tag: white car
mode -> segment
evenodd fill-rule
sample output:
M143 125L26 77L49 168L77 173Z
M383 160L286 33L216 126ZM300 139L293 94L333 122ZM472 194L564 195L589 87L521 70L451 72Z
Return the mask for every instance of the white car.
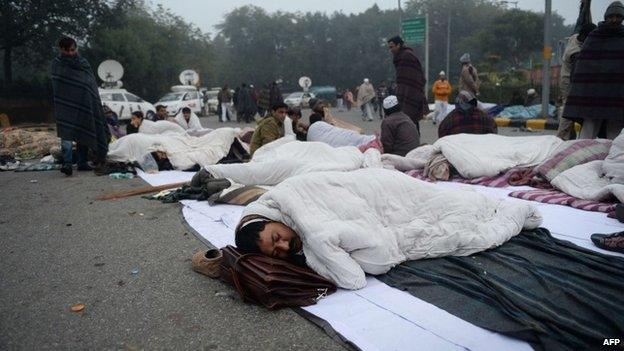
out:
M284 99L284 103L291 107L298 107L302 109L308 107L309 107L309 99L315 98L315 94L308 92L294 92L289 95Z
M129 120L131 117L131 113L135 111L141 111L145 116L150 111L155 113L155 107L150 103L145 101L141 98L123 89L107 89L99 88L99 93L102 103L110 108L114 112L115 112L120 120Z
M161 98L154 105L165 105L169 116L175 116L183 107L189 107L191 111L199 115L203 115L203 98L201 93L193 86L173 86L171 89L172 91Z

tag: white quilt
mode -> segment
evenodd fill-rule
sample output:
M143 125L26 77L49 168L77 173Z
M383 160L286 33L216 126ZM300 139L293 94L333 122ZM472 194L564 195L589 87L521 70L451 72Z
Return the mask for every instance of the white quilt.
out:
M188 122L186 121L182 112L180 112L174 118L177 124L181 126L184 130L202 130L203 128L200 121L198 116L194 113L192 113Z
M244 210L243 215L258 214L283 223L292 228L300 235L308 265L321 275L335 282L337 286L348 289L360 289L366 285L365 273L382 274L403 261L452 255L463 256L501 245L522 230L536 228L543 219L532 205L492 198L475 192L443 189L415 179L397 171L380 169L365 169L351 172L324 172L299 176L288 179L270 190Z
M315 172L328 171L349 171L367 167L381 167L379 151L370 148L364 155L355 147L350 146L336 148L321 142L305 142L295 141L291 138L284 137L263 146L255 152L250 162L241 164L219 164L205 167L215 178L226 178L236 183L247 185L275 185L293 176Z
M551 182L553 186L569 195L585 200L600 201L609 200L612 196L616 197L619 201L624 203L624 184L620 184L614 183L610 178L603 176L603 163L606 161L596 160L580 165L571 168L557 175Z
M115 141L109 145L109 151L107 157L108 161L125 162L133 162L139 160L146 154L155 150L165 151L174 169L184 170L190 168L197 164L204 167L214 164L227 155L237 133L237 129L229 128L219 128L201 137L193 137L182 134L173 134L153 135L138 133L127 135Z
M139 133L146 134L184 134L185 130L180 126L176 123L164 120L160 121L152 121L144 119L139 127Z

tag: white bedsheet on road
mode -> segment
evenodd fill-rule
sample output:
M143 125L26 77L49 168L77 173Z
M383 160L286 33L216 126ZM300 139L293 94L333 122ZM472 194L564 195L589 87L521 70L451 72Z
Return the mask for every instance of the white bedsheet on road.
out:
M353 291L341 290L319 301L317 305L305 307L307 311L325 320L339 333L363 350L405 350L417 348L427 350L532 350L528 344L478 327L428 303L400 290L392 288L372 277L368 277L368 283L364 289ZM530 202L539 208L544 218L543 227L548 228L555 237L573 242L589 249L614 255L623 256L598 249L589 240L590 234L597 232L609 233L624 230L624 224L608 217L603 213L583 211L570 207ZM210 206L205 202L184 200L183 214L186 220L201 236L204 241L209 242L217 248L234 243L234 228L238 221L244 207L228 205ZM456 187L470 188L476 191L504 198L510 201L526 201L506 196L509 192L529 187L492 188L449 182L438 182L438 186L449 188ZM185 181L181 177L176 179L171 173L166 182Z

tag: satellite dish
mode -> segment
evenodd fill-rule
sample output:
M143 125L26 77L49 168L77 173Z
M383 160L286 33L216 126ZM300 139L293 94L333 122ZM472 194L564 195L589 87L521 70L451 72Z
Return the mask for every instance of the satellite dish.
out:
M298 82L301 88L302 87L305 90L303 91L307 91L311 85L312 82L310 78L306 76L303 76L302 78L301 76Z
M102 81L113 84L117 81L123 77L124 71L123 67L118 61L114 60L105 60L99 65L98 70L98 75Z
M179 78L180 82L184 85L197 85L199 82L199 77L198 73L193 70L188 69L181 72Z

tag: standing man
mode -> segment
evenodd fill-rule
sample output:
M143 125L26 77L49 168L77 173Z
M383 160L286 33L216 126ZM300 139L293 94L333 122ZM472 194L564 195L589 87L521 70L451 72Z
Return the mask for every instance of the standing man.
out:
M604 15L605 21L599 23L597 29L591 32L586 38L576 61L571 77L571 86L562 117L584 121L580 134L581 139L595 139L603 125L606 131L606 138L611 139L616 138L624 127L624 106L622 102L624 95L622 88L624 73L624 31L624 5L619 1L614 1L608 7Z
M446 75L444 71L439 72L439 79L435 81L432 90L434 96L435 102L435 112L433 120L433 124L439 123L446 116L446 112L448 104L448 97L452 91L452 87L446 78Z
M218 94L218 99L220 100L221 112L221 116L220 121L222 122L231 121L230 116L232 115L232 111L231 106L232 96L230 92L227 84L225 84Z
M237 107L236 105L238 119L240 117L241 122L250 123L255 113L256 109L255 102L253 101L250 89L247 87L245 83L242 83L237 96Z
M368 78L364 78L362 85L358 88L358 92L357 96L358 104L362 110L363 114L362 120L373 121L373 109L372 104L373 100L376 96L375 90L373 86L370 82Z
M429 110L424 90L426 81L423 72L421 63L412 49L405 46L404 42L398 35L388 40L388 47L394 56L393 62L396 70L396 89L395 93L401 106L402 111L419 127L419 122L425 114L429 113Z
M479 93L479 86L480 84L477 71L471 64L470 54L465 53L460 57L460 62L462 66L459 83L459 91L467 91L471 93L476 97Z
M384 81L378 87L376 90L376 102L379 114L379 119L383 119L384 115L383 100L388 96L387 91L387 87Z
M87 60L78 55L76 41L68 37L62 37L58 43L60 53L51 63L51 73L54 101L54 114L57 126L57 132L62 141L62 149L64 161L61 171L69 177L73 172L72 142L76 141L78 171L85 171L93 169L87 163L88 148L94 151L96 164L104 163L108 149L109 134L95 78L90 65Z
M288 108L286 104L282 102L277 102L271 109L270 115L269 115L260 121L252 136L250 147L250 155L253 155L256 150L262 146L280 138L285 135L284 122Z
M570 90L570 78L575 66L576 60L585 39L590 32L596 29L596 25L591 22L590 3L586 0L581 2L579 16L575 30L578 30L578 34L574 34L569 38L565 48L562 60L563 61L560 72L560 97L561 105L558 110L559 124L557 132L557 136L564 140L569 140L575 138L576 134L574 128L574 121L563 117L563 113Z

